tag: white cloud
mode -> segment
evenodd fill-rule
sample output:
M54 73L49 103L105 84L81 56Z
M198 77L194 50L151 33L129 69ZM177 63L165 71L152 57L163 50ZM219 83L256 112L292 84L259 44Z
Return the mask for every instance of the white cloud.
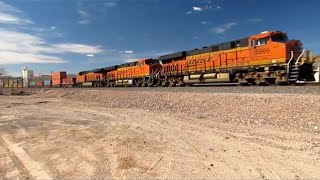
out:
M90 17L89 13L83 10L78 10L79 15L83 17Z
M86 20L82 20L78 21L79 24L86 25L91 23L91 21L87 19Z
M260 18L251 18L247 20L249 21L248 22L254 23L258 23L264 21Z
M26 26L20 26L16 29L19 29L21 31L26 31L30 33L30 34L34 34L40 37L45 37L60 38L64 36L63 33L57 31L57 28L55 26L47 27L37 27L28 25Z
M91 22L91 15L87 12L83 10L79 9L78 12L78 13L80 16L80 21L79 19L78 23L83 25L90 24Z
M204 8L195 6L191 8L194 10L192 11L197 11L200 12L204 10L202 9Z
M94 54L88 54L85 56L90 57L94 57Z
M65 63L66 61L58 57L51 56L47 55L35 54L29 53L11 52L0 51L0 64L13 64L32 63Z
M0 12L0 23L7 24L27 24L32 23L32 22L26 19L22 19L16 16Z
M23 17L23 16L22 12L18 9L10 5L3 2L0 2L0 23L7 24L13 24L17 25L24 24L33 24L33 23L30 19Z
M0 51L17 51L21 52L36 53L38 52L47 50L47 47L42 45L45 45L45 41L42 39L36 36L30 34L13 31L8 30L0 28L0 35L1 33L0 40Z
M200 3L204 8L205 9L210 10L208 9L218 10L222 8L222 7L213 3L213 1L209 0L201 0Z
M116 7L118 4L119 0L106 0L106 2L104 2L104 6L108 8Z
M0 2L0 23L6 24L5 28L0 28L0 64L10 64L33 63L65 63L66 61L59 56L66 53L81 54L97 54L103 52L103 49L99 46L93 46L85 44L75 43L62 43L50 44L44 39L40 37L42 33L51 34L56 33L56 27L52 26L49 28L42 28L31 26L29 25L34 23L30 19L25 18L22 11L3 2ZM79 13L82 18L90 18L90 15L84 11L79 11ZM32 33L21 32L22 30L33 31ZM13 29L20 29L18 30L11 30Z
M61 63L66 62L59 57L53 56L52 54L72 53L81 54L95 54L100 53L104 50L99 46L93 46L82 44L69 43L55 44L49 44L43 39L39 37L30 34L2 29L0 27L0 53L0 64L8 64L31 63Z
M128 50L124 52L127 54L131 54L135 53L131 50Z
M90 53L97 54L103 52L101 46L93 46L82 44L65 43L63 44L55 44L51 46L53 51L49 51L52 53L65 53L63 52L73 53L86 54Z
M206 10L218 10L222 8L221 6L213 4L214 3L210 0L202 0L198 1L199 5L197 6L193 6L190 10L185 13L186 15L190 15L194 13L198 13Z
M223 34L224 33L228 30L229 30L233 27L237 25L237 23L235 22L229 22L231 23L227 23L217 27L211 28L209 31L213 33L219 34Z
M0 2L0 10L2 11L6 11L14 13L22 13L22 11L10 5L3 2Z
M56 30L56 27L55 26L52 26L48 29L52 31Z
M202 20L201 24L205 25L209 23L207 21L203 21Z

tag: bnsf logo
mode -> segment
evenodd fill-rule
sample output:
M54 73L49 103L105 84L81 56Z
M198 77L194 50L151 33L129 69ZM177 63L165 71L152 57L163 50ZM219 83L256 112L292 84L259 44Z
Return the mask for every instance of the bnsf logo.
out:
M268 48L263 48L261 49L256 49L255 52L257 55L263 54L267 54L270 53L270 49Z
M211 57L210 59L210 57L201 59L188 60L187 63L188 65L197 64L203 63L210 62Z

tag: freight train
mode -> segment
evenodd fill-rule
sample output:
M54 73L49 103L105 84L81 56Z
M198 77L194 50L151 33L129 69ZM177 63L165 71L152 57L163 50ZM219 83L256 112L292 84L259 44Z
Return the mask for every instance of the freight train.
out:
M81 72L77 76L73 86L77 87L103 87L126 86L179 86L210 83L237 83L245 85L265 85L277 83L280 84L288 84L295 83L299 81L314 81L313 59L311 52L304 50L301 41L297 40L289 40L285 32L278 31L266 32L244 38L222 43L188 51L183 51L161 56L157 59L144 59L134 62Z
M68 75L66 72L53 72L50 80L32 82L28 85L34 87L100 87L133 86L142 87L151 86L179 86L214 83L234 83L246 85L293 84L299 82L311 81L312 82L319 81L320 65L310 51L303 50L302 42L298 40L289 40L285 32L277 31L268 32L266 31L252 36L218 44L212 45L198 49L178 52L161 56L157 59L142 59L134 62L117 65L86 71L79 72L76 77ZM10 83L15 87L20 85L18 84ZM315 73L318 74L315 78ZM3 85L8 83L2 83Z

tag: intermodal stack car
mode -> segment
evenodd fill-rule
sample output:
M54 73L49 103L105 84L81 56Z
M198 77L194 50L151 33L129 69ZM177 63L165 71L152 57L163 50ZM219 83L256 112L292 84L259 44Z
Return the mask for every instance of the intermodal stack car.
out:
M52 87L61 87L61 85L63 81L63 78L64 80L67 76L67 73L65 72L53 72L52 75Z

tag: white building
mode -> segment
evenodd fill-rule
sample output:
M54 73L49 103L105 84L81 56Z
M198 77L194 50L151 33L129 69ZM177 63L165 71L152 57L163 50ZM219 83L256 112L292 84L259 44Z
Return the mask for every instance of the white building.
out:
M28 70L25 66L22 70L22 75L23 81L25 86L28 86L28 83L32 81L33 81L34 77L34 75L33 70Z

